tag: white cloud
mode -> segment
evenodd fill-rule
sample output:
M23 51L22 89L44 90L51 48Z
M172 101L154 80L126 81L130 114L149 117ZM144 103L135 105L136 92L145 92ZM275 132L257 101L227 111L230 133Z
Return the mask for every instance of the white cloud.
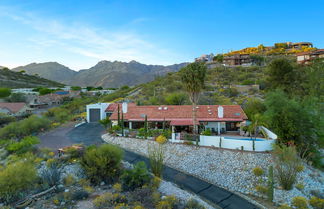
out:
M29 13L19 13L19 16L12 12L7 12L0 8L2 14L12 19L29 27L38 32L36 37L29 37L28 40L39 48L61 47L60 50L64 50L68 53L73 53L85 58L91 58L92 61L109 60L129 61L134 60L148 64L172 64L177 62L181 56L167 49L162 48L157 45L146 40L136 33L128 31L112 31L105 29L88 26L81 23L67 23L56 20L42 18ZM133 24L147 20L144 18L139 18L132 21ZM72 63L72 65L82 68L78 63Z

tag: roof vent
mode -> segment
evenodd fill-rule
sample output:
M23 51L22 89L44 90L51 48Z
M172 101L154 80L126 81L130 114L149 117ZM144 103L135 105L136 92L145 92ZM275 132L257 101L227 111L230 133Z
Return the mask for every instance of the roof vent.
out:
M158 110L162 110L162 107L158 107Z
M213 113L209 112L209 116L210 115Z
M199 106L196 106L196 109L199 109Z
M167 110L168 108L169 107L164 107L164 110Z

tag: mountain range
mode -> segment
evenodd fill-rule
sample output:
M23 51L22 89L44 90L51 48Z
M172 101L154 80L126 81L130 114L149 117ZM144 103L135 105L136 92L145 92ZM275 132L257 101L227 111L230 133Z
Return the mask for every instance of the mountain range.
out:
M170 72L175 72L188 64L186 63L176 64L167 66L159 65L147 65L135 61L127 62L113 61L115 62L107 61L101 61L94 66L88 69L84 69L77 72L63 65L56 62L34 63L11 69L17 72L25 71L25 73L32 75L37 75L44 78L69 85L82 86L101 86L105 88L114 87L119 87L125 85L131 86L151 81L158 76L162 76Z

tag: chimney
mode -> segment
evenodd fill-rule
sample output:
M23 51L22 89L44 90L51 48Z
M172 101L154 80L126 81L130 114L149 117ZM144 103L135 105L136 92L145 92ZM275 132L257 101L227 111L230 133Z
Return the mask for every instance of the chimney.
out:
M218 109L218 118L223 118L224 114L224 108L221 106L219 106Z
M123 102L122 105L122 113L127 113L128 107L128 103L127 102Z

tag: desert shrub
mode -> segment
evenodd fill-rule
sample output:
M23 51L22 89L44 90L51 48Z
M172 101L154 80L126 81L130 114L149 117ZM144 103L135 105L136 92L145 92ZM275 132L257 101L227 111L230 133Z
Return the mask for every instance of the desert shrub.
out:
M61 173L57 165L55 164L50 164L50 166L46 166L46 168L42 170L40 174L43 184L45 184L51 187L59 184L60 178Z
M306 198L302 197L294 197L292 200L292 205L297 209L308 209L307 200Z
M212 132L211 132L210 128L208 128L202 132L202 135L209 136L211 136Z
M298 168L301 164L300 158L298 156L296 150L294 146L287 146L283 145L283 146L276 145L274 151L274 160L275 166L274 166L279 183L282 187L283 189L288 190L292 189L293 185L296 181L296 177L298 172Z
M105 144L98 147L87 149L81 161L81 164L85 171L89 179L94 183L99 183L102 181L108 182L112 182L120 174L121 166L121 162L123 154L122 150L114 145Z
M264 174L264 170L263 169L259 167L255 167L254 169L253 167L253 174L258 177L263 175Z
M205 209L205 207L198 202L198 201L194 199L190 199L187 203L186 202L185 209Z
M147 137L148 135L148 134L145 128L142 128L138 129L138 136L141 137Z
M125 196L118 193L113 194L109 192L107 192L94 199L93 202L94 206L99 209L108 208L121 203L127 203L127 200Z
M300 164L301 165L296 166L296 171L298 172L302 172L304 170L304 166Z
M304 185L300 183L296 184L295 187L299 190L303 190L304 189Z
M313 197L309 200L309 204L315 209L323 209L324 207L324 199L322 199L317 197Z
M113 185L113 189L117 192L121 192L122 190L122 185L119 183L117 183Z
M78 147L74 147L72 146L67 148L64 152L64 153L68 155L69 159L78 159L82 157L84 153L84 147L83 149L82 145L75 145ZM81 148L76 148L79 147Z
M167 142L167 138L165 136L161 135L156 138L156 142L158 142L160 144L165 144Z
M36 115L33 115L25 119L15 122L13 122L4 127L0 129L0 138L21 138L25 136L31 135L38 132L42 130L44 130L50 127L50 120L44 117L40 117Z
M67 109L59 107L55 107L50 109L45 113L46 116L50 118L56 122L63 123L66 121L71 119L71 114Z
M151 167L152 172L155 176L160 177L162 177L163 168L163 164L165 156L164 151L163 145L159 144L161 145L156 146L152 146L148 148L148 154Z
M0 170L0 199L3 201L7 202L11 202L15 200L20 197L19 195L24 191L30 188L33 188L35 183L37 179L36 170L34 166L31 163L27 162L19 162L8 165L5 169Z
M165 198L160 201L156 206L157 209L173 209L178 203L178 201L175 196L171 195L169 196L165 196Z
M155 189L159 188L159 187L161 183L161 178L154 176L154 177L151 182L152 189L153 188L157 188Z
M144 162L138 162L133 169L124 171L123 175L121 177L122 185L124 190L133 190L136 188L141 187L146 184L150 183L151 179L150 175L148 171Z
M70 174L66 176L63 180L63 182L65 186L70 186L75 184L76 183L76 179L73 177L74 176Z
M130 192L129 199L130 202L138 202L142 204L144 208L154 208L155 205L154 202L152 195L155 192L149 187L140 187L142 188L137 188L133 191Z
M263 195L266 194L267 194L268 188L264 186L260 185L257 185L255 188L257 192L258 192Z
M72 195L72 200L80 200L87 199L89 197L89 193L87 191L83 190L77 190L73 192Z
M10 144L6 147L7 151L9 151L11 153L15 153L20 154L25 153L31 150L33 146L40 143L40 141L38 137L32 136L26 136L28 137L24 137L21 141L17 142L14 142Z
M292 209L289 205L285 204L281 205L277 208L280 209Z

